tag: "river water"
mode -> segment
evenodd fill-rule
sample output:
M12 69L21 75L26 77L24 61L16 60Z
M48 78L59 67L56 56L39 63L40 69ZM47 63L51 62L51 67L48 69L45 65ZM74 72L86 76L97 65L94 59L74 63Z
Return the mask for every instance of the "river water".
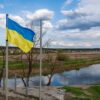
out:
M82 68L79 70L73 70L64 72L61 74L56 74L53 76L51 85L57 86L61 85L59 86L64 85L75 85L90 84L100 84L100 64L94 64L96 65L92 65L88 67Z
M95 65L91 65L87 67L81 68L80 70L76 70L66 71L62 73L57 73L53 75L51 82L51 86L60 86L71 85L75 85L90 84L100 84L100 64L93 64ZM34 86L39 85L39 76L34 76L30 78L30 87ZM10 79L8 81L8 86L12 88L13 86L14 88L14 82L15 84L14 78ZM48 81L48 77L46 76L42 76L42 84L45 85ZM19 87L23 86L22 80L19 78L17 78L17 87ZM3 80L2 83L3 85Z

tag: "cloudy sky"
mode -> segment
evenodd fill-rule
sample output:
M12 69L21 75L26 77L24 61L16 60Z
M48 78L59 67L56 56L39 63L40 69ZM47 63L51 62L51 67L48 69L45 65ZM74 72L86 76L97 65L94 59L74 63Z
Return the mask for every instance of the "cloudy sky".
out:
M43 38L43 41L47 41L50 40L50 42L49 47L58 48L100 48L100 10L99 12L100 6L100 0L0 0L0 41L0 45L5 45L5 14L8 13L10 18L11 18L16 21L20 24L24 26L25 26L31 22L32 21L36 22L34 21L41 19L45 20L43 23L43 29L46 30L46 34Z

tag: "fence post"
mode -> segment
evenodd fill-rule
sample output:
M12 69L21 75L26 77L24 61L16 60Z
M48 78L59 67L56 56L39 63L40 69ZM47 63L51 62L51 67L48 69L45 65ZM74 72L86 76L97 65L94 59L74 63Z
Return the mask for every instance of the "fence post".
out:
M16 92L16 84L17 86L16 79L16 73L14 79L15 80L14 83L14 88Z
M28 87L26 85L26 97L28 94Z
M28 94L28 80L26 78L26 97Z
M5 68L3 68L3 90L5 90Z

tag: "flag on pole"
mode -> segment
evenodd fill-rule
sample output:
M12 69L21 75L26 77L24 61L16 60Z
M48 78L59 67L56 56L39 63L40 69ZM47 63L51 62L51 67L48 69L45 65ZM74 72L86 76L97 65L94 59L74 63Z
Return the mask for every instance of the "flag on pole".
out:
M24 52L26 53L30 51L34 44L33 41L33 39L35 35L35 33L31 30L27 28L21 26L17 23L9 18L6 18L7 23L6 28L7 38L8 42L18 47Z

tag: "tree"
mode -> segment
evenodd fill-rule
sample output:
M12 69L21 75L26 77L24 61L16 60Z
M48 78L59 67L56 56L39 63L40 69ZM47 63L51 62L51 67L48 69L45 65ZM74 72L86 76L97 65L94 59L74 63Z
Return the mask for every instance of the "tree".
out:
M2 51L0 51L2 58L2 63L3 61L2 67L0 71L0 85L1 87L1 82L3 75L5 67L5 48L2 46L0 46L0 50Z
M38 25L36 21L36 26L35 24L34 26L35 23L31 22L30 24L27 24L27 27L29 27L33 30L34 30L36 34L34 43L34 47L32 49L29 53L25 54L21 52L21 57L20 55L22 63L23 61L27 63L26 65L28 69L26 73L24 67L23 70L23 76L21 76L21 78L25 87L28 86L29 86L29 80L31 79L29 79L32 73L33 63L37 61L35 60L39 61L37 59L39 54L34 54L33 49L39 47L40 39L40 26L39 23ZM49 80L48 86L51 81L52 76L54 71L54 63L52 60L52 65L51 65L50 60L51 58L49 56L50 56L48 52L48 58L49 60L48 61L49 65L53 67L50 68L51 72L50 70L51 77L50 75ZM49 39L43 43L42 48L47 46L47 49L50 44L50 41L52 40ZM47 32L47 30L43 29L42 39L46 34ZM26 55L26 61L23 60L23 55ZM25 79L26 76L27 79Z
M30 25L31 29L35 30L36 28L36 33L38 34L35 35L34 42L34 46L30 52L26 54L23 55L26 55L27 62L28 70L26 74L23 68L23 73L22 80L24 84L25 88L27 86L29 86L29 79L31 75L32 71L33 63L35 59L35 62L38 56L38 53L37 55L35 54L34 56L33 50L35 48L39 46L40 40L40 33L39 29L40 31L40 26L39 25L37 26L33 25L33 21ZM42 35L42 38L46 33L46 31L44 31ZM24 78L26 76L27 78L26 82ZM21 55L21 59L24 59L22 57ZM27 26L28 26L28 25L27 24ZM43 46L42 45L42 47L43 47ZM34 60L33 58L34 57Z

